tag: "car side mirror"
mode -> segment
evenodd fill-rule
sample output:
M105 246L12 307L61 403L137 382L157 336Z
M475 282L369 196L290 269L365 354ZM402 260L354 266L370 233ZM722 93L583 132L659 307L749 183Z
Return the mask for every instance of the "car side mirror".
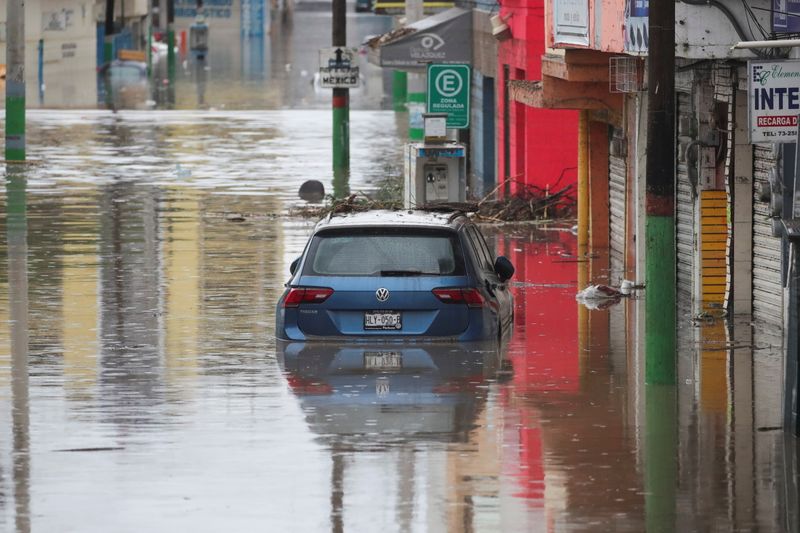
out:
M501 282L505 282L513 276L515 269L513 265L509 259L504 256L498 256L494 264L494 269L499 278Z
M289 269L291 274L294 275L299 265L301 258L302 257L298 257L291 263Z

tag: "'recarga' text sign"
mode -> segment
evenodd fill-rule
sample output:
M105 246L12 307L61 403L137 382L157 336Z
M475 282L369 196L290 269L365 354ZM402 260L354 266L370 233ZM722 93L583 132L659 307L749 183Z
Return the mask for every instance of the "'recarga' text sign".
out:
M775 61L748 61L748 78L750 139L750 143L793 143L797 141L798 119L800 112L800 60L779 60Z

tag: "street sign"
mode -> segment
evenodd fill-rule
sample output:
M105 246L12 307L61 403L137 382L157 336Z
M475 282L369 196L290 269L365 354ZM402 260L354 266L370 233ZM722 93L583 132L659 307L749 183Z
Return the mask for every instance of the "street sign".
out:
M320 66L320 86L324 88L355 88L359 86L359 68L357 65L357 49L344 47L336 47L332 48L324 48L319 50Z
M429 64L427 74L427 112L432 113L447 113L447 128L455 128L461 129L469 127L470 109L470 66L465 64Z

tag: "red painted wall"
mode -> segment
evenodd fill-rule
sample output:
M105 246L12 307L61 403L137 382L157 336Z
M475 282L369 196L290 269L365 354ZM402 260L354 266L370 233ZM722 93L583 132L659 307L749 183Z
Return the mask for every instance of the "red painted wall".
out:
M507 80L541 80L541 58L544 53L545 23L543 0L508 0L503 3L500 13L504 18L511 16L507 21L513 37L498 46L497 105L498 167L498 183L506 177L545 189L554 187L562 175L560 186L577 182L577 146L578 112L573 110L552 110L535 108L514 102L508 103L506 86ZM516 192L518 186L512 182L510 192ZM506 148L508 152L508 170L506 159ZM506 129L506 115L509 123Z

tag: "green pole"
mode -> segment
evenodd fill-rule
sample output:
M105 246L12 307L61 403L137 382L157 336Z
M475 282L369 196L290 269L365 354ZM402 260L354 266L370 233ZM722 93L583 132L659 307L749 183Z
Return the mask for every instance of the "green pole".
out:
M26 161L26 135L25 62L25 16L23 0L8 0L6 9L7 31L6 62L7 66L6 87L6 94L5 155L5 161Z
M332 132L333 148L333 168L334 178L333 182L334 198L343 198L349 194L350 147L349 130L349 88L334 88L332 98L333 124ZM346 43L346 5L345 0L332 0L332 46L337 47L344 47Z
M645 523L647 533L671 533L675 531L676 523L677 468L677 399L675 385L645 385L645 459L644 463L645 473Z
M170 84L174 83L176 69L175 38L174 23L169 23L168 27L167 36L168 54L167 52L168 70L168 76Z
M394 70L393 73L392 87L393 109L397 112L405 112L408 110L407 105L407 73L399 70Z
M645 381L651 384L674 384L676 377L676 337L675 198L675 113L674 94L675 34L674 30L675 12L674 2L653 2L649 10L650 34L648 69L648 127L647 131L645 253L646 300L645 305Z
M113 37L115 32L114 21L114 16L115 4L114 0L106 0L106 9L104 29L105 34L104 37L103 58L106 69L104 73L104 84L106 91L106 104L108 108L113 108L114 104L110 79L110 64L113 60Z
M349 139L349 89L333 89L333 168L334 172L333 191L334 198L343 198L349 195L350 144Z
M422 74L412 73L408 75L408 101L409 123L409 139L413 141L422 141L424 137L424 130L423 115L426 109L426 95L425 76Z

